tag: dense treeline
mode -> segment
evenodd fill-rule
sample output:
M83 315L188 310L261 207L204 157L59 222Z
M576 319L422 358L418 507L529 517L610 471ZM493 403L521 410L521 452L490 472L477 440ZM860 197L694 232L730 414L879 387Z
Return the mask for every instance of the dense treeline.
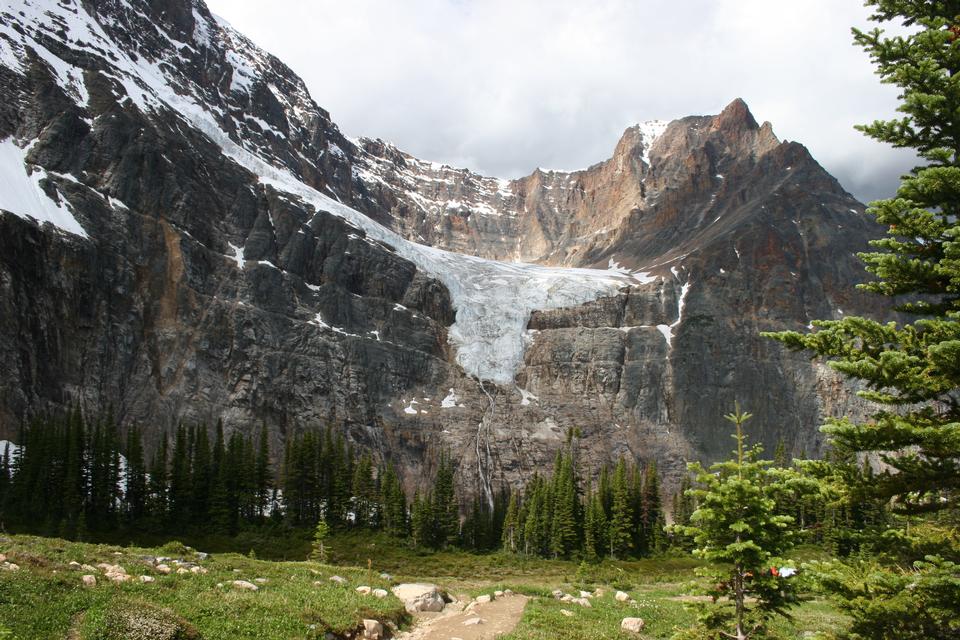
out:
M228 535L264 525L311 529L321 520L332 529L354 528L382 531L420 547L439 549L455 546L480 551L504 548L511 552L551 557L619 558L651 554L663 549L665 516L660 497L660 479L653 464L643 469L622 459L613 470L602 468L596 488L581 478L572 431L549 476L535 475L523 490L503 490L461 506L455 487L453 462L444 454L439 455L429 490L409 498L393 465L379 466L368 453L359 453L333 430L301 432L288 438L275 474L265 426L251 438L236 431L227 434L222 424L181 426L172 434L163 436L147 459L141 430L132 426L122 434L112 417L88 420L76 409L63 416L35 419L21 428L15 445L0 452L0 522L13 529L77 538L104 533L148 531L173 536L198 531Z
M368 453L359 453L332 429L290 435L275 474L265 426L251 438L235 431L226 436L223 424L179 426L173 434L161 437L148 461L140 429L131 426L122 436L112 418L86 420L77 409L62 417L36 419L20 429L17 448L0 451L0 522L15 529L74 538L105 533L149 531L153 534L176 536L195 531L228 535L265 525L311 530L321 520L334 531L349 528L386 532L415 546L432 549L455 547L479 551L498 550L551 558L625 558L657 554L669 546L682 548L690 542L664 534L667 513L661 500L660 478L654 463L643 467L622 458L613 468L603 466L595 483L578 466L576 433L571 431L549 474L535 474L522 490L501 490L462 506L456 494L453 463L445 453L438 457L429 490L409 498L393 465L378 465ZM818 494L785 497L779 511L790 514L809 539L843 556L859 549L858 530L884 524L884 505L857 495L841 500ZM672 500L673 522L686 525L697 506L690 498L688 478ZM849 474L870 474L869 469L834 455L833 465ZM776 466L789 467L783 448L777 448Z

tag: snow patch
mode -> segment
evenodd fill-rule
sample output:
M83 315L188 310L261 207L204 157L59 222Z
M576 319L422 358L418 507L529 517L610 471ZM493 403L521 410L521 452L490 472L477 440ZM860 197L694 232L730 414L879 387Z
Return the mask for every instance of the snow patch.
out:
M40 182L46 175L46 171L35 167L32 173L28 175L24 150L18 147L10 137L0 142L0 199L0 209L5 209L21 218L34 220L39 223L48 222L63 231L85 238L90 237L63 202L54 201L41 187Z
M233 256L232 257L236 263L239 269L243 269L245 263L244 254L244 250L242 246L238 246L231 243L228 243L233 252Z
M521 401L521 405L526 406L530 405L531 400L538 402L539 398L532 393L524 389L517 387L517 389L520 393L522 398Z
M459 400L453 388L449 388L449 392L445 398L441 402L441 408L453 408L458 406L458 402Z

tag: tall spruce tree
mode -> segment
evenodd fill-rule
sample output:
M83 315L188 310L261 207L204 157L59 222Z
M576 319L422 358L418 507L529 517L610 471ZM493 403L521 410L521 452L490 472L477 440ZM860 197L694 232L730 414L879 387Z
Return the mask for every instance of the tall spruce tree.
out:
M895 299L899 310L915 317L907 323L881 322L857 317L814 322L814 333L785 332L768 334L797 350L808 349L828 359L832 368L867 385L861 396L887 407L862 424L845 419L831 420L824 429L837 444L850 451L878 453L886 468L872 480L878 492L893 499L903 512L955 511L960 505L960 307L960 96L956 79L960 70L960 6L955 2L903 0L869 0L875 22L897 21L914 29L909 35L886 36L882 30L854 31L856 42L870 54L883 81L901 88L901 118L858 127L869 136L897 147L914 148L926 163L904 178L894 198L872 202L868 212L888 228L887 237L871 242L879 251L859 255L876 279L859 287Z
M617 558L624 558L630 555L631 549L633 522L633 511L631 501L630 481L628 477L626 461L621 457L616 467L612 483L612 496L611 513L608 523L608 540L611 556Z
M960 510L960 89L960 3L954 1L868 0L874 22L904 25L893 36L878 28L868 31L854 30L854 41L869 53L882 82L899 87L901 117L857 127L868 136L894 146L916 150L922 164L903 178L894 198L872 202L868 212L887 228L887 236L872 243L877 251L859 255L876 279L860 287L892 298L908 320L883 323L858 317L814 322L814 333L785 332L771 335L793 349L808 349L829 360L832 367L867 387L860 395L883 406L869 421L831 420L824 428L838 448L857 454L871 453L883 462L882 470L865 480L863 475L851 475L850 490L890 500L895 510L903 514L937 514L940 522L954 527ZM910 532L887 531L886 539L896 538L901 570L855 569L847 581L841 566L824 572L824 584L836 594L853 619L849 638L894 638L956 637L960 632L956 616L960 571L941 557L924 558L935 538L941 555L958 555L958 550L942 544L950 535L940 528L922 544L916 544L923 527L913 527ZM882 598L905 584L930 586L903 591L886 606Z

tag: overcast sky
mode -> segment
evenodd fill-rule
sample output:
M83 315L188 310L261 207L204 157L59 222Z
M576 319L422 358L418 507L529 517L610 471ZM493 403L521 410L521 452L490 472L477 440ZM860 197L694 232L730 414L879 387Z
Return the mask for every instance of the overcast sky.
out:
M349 136L382 137L416 156L502 177L524 176L534 169L579 169L609 157L624 128L638 121L715 113L737 96L745 99L758 121L770 120L779 138L799 141L855 195L864 200L892 195L899 175L912 166L912 154L871 141L852 128L854 124L894 115L897 89L880 84L865 53L852 45L850 26L868 26L867 11L858 0L350 0L207 0L211 10L288 64L305 80L314 98Z

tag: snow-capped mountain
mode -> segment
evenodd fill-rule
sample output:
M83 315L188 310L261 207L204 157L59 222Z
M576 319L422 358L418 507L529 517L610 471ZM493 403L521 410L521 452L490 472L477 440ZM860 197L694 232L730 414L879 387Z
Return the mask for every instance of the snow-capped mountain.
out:
M589 461L629 453L679 473L685 458L723 456L728 442L719 417L737 397L759 417L757 437L815 451L819 418L847 407L848 395L826 371L757 337L760 330L804 326L812 319L862 310L870 305L851 290L861 271L853 255L874 231L857 203L796 143L780 142L738 99L718 115L645 123L627 129L611 159L578 172L535 171L525 179L504 180L419 160L380 140L346 138L291 71L194 0L7 0L0 16L0 306L0 351L9 369L0 382L0 437L26 413L79 403L92 412L112 405L122 420L165 429L180 419L224 420L228 428L249 429L267 420L278 443L290 429L335 423L359 443L401 463L413 483L429 449L456 452L464 486L487 492L496 481L515 482L550 459L569 425L581 427Z

